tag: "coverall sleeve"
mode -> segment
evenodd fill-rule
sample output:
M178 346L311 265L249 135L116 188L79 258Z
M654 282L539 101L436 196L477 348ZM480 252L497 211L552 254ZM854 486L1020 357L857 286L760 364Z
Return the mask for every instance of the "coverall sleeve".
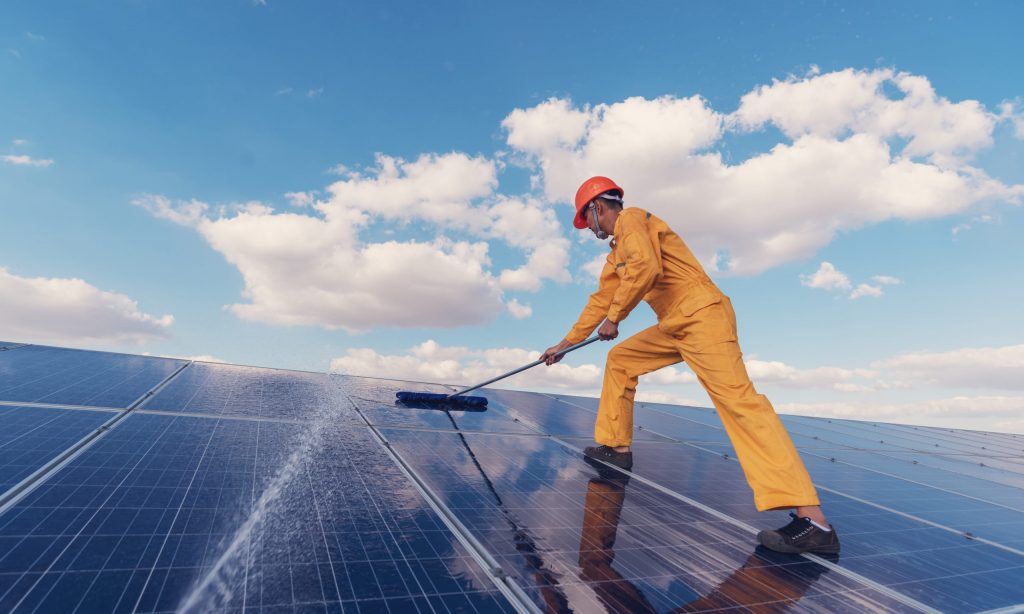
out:
M620 218L619 236L617 238L617 252L622 256L622 270L620 274L620 283L612 298L607 314L608 320L618 323L628 315L651 289L662 272L660 255L651 241L644 221L631 216Z
M607 315L608 308L620 282L614 266L611 261L607 260L602 270L598 290L589 296L588 301L576 323L564 338L572 344L585 340Z

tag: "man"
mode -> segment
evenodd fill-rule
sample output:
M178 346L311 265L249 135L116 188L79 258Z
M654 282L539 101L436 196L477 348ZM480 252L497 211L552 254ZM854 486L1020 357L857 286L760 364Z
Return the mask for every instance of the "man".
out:
M812 482L785 429L767 398L757 393L746 372L737 338L735 316L730 301L713 283L682 239L657 217L638 207L623 208L624 190L609 178L597 176L586 180L576 193L574 226L579 229L589 228L599 239L614 237L600 278L599 289L591 295L576 324L561 342L545 351L541 358L549 365L559 362L558 352L586 338L597 326L600 339L610 340L618 337L618 324L644 299L657 314L658 324L640 332L613 348L608 355L595 430L597 446L585 448L586 456L629 470L632 466L633 401L639 376L685 360L709 394L735 449L759 511L794 508L793 521L778 530L762 530L757 537L762 545L780 552L839 553L839 539L822 512Z

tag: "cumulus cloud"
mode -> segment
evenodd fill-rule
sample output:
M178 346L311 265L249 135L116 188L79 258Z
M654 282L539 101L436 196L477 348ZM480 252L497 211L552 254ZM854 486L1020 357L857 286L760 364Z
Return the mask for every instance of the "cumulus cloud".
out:
M513 298L505 305L511 315L516 319L524 319L532 316L532 307L527 304L522 304L517 300Z
M986 215L977 216L968 222L961 223L953 227L952 232L954 238L961 233L972 230L975 225L981 223L985 224L994 222L995 220L994 216L986 214Z
M878 286L872 286L868 284L861 283L853 290L849 296L850 299L856 299L864 297L880 297L883 293L882 288Z
M851 288L851 283L847 275L836 269L832 263L825 261L820 264L817 271L810 275L800 275L801 284L808 287L827 290L843 290Z
M885 371L890 377L908 382L946 387L981 388L991 388L1009 390L1024 390L1024 344L997 347L962 348L943 352L913 352L871 363L872 369Z
M55 162L51 159L37 159L27 155L0 155L0 161L17 166L24 166L40 168L45 168L50 166Z
M850 291L848 296L851 300L866 297L880 297L883 293L881 285L897 285L902 282L894 277L883 275L878 275L871 277L880 286L875 286L865 283L860 283L851 291L852 284L848 276L839 270L831 262L823 261L815 273L807 275L800 275L801 284L808 287L830 291L839 291L843 292Z
M184 226L194 226L201 220L209 208L207 204L194 200L173 202L165 196L145 194L132 199L132 204L147 210L154 216Z
M381 354L371 348L356 348L347 350L346 355L331 360L330 371L343 374L463 385L484 381L533 361L539 357L542 351L516 348L496 348L479 350L458 346L444 346L432 340L428 340L400 354ZM600 383L601 368L593 364L573 366L564 361L549 367L540 366L493 384L498 388L555 390L593 393Z
M945 398L899 403L841 402L799 403L775 403L779 413L820 417L831 417L856 420L875 420L906 424L944 426L956 425L961 428L976 428L1009 432L1024 432L1024 396L957 396Z
M282 325L307 325L358 332L378 326L423 327L454 327L492 320L503 310L503 291L538 291L545 281L568 282L569 244L551 207L535 197L513 198L496 194L497 162L454 152L445 155L426 154L412 161L379 154L372 169L335 169L343 178L329 185L321 198L319 192L288 192L285 198L304 211L279 213L261 202L214 207L196 200L174 201L160 195L142 195L132 202L160 218L194 228L240 272L245 280L244 302L227 307L240 318ZM402 230L419 231L416 223L429 225L426 239L367 242L362 238L372 224L385 225L386 231ZM489 240L497 240L523 253L525 261L521 266L500 270L492 265ZM529 316L531 308L514 300L504 306L516 318Z
M863 72L851 69L772 82L746 94L734 114L717 113L702 97L631 98L611 104L577 106L565 99L551 99L533 107L512 111L503 122L509 145L535 173L534 182L551 202L570 203L581 178L596 174L612 175L625 189L627 203L651 209L681 231L702 261L732 274L754 274L782 264L810 257L839 233L892 219L923 220L964 212L984 202L1021 203L1024 185L1006 185L969 164L974 154L991 144L998 117L975 100L953 101L939 95L925 77L884 69ZM768 151L736 164L727 164L714 148L726 132L761 131L777 127L785 137Z
M834 367L821 367L801 369L779 361L765 361L752 359L746 361L746 367L751 379L757 383L768 383L797 388L815 388L828 387L843 391L859 390L859 387L851 387L850 380L861 378L872 378L877 376L877 372L866 369L849 369Z
M138 344L168 337L168 331L174 320L173 315L153 316L141 311L136 301L123 294L101 290L80 279L66 278L21 277L9 272L6 268L0 267L0 296L5 297L0 303L0 337L32 343L49 343L61 345L124 344Z

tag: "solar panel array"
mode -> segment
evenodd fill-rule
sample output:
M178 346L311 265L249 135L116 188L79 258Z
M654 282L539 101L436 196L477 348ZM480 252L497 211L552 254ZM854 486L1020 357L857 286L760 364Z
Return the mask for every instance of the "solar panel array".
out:
M487 411L445 411L406 408L393 403L396 390L449 391L446 386L84 351L0 341L0 611L384 611L407 612L576 611L680 612L730 610L833 612L1024 611L1024 437L1019 435L783 416L844 544L840 557L781 555L754 546L756 530L786 523L784 512L757 513L733 450L713 410L646 403L637 405L633 471L587 464L579 452L591 442L596 399L487 389Z

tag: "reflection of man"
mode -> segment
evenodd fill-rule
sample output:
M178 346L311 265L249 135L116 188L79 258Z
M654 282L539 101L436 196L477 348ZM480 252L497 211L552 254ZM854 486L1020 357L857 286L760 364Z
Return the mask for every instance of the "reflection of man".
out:
M793 521L778 530L764 530L757 536L761 544L781 552L838 553L840 541L819 507L819 499L804 466L785 429L767 398L757 393L746 372L737 338L735 315L730 301L713 283L682 239L662 220L643 209L623 206L624 190L607 177L591 177L577 190L575 228L588 228L600 239L614 237L601 277L598 291L591 295L579 319L564 339L541 355L548 365L559 361L558 352L586 338L599 324L598 335L606 341L618 337L618 324L644 299L657 314L658 324L636 334L609 351L595 430L596 446L586 448L585 455L626 469L632 468L633 401L639 376L685 360L710 396L735 449L759 511L794 508Z
M638 587L624 578L613 566L615 556L614 545L629 475L605 468L599 470L600 476L589 481L586 495L579 554L580 578L586 582L610 612L657 612ZM694 612L734 608L738 606L753 606L759 612L782 612L801 599L811 585L826 568L811 561L796 562L759 546L741 566L709 592L695 600L673 609L672 612ZM773 556L786 559L785 561L773 560Z

